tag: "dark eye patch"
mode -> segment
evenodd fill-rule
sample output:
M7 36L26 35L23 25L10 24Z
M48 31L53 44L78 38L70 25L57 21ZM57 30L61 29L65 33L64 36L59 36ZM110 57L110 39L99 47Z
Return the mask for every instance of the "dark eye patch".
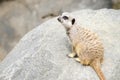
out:
M63 16L63 19L66 20L69 18L67 16Z

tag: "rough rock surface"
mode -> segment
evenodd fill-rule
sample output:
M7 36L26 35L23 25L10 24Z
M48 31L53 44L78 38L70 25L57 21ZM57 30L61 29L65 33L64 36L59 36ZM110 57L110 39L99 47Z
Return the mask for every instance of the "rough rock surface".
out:
M0 0L1 1L7 1L9 2L4 2L0 4L0 39L0 48L3 49L2 52L0 49L0 54L7 53L11 50L22 36L27 32L32 29L36 26L40 24L44 21L49 20L47 19L57 15L62 11L72 11L80 9L84 9L88 8L95 9L106 8L110 8L111 4L111 0ZM4 49L5 52L3 52Z
M96 74L92 68L88 66L84 66L77 62L73 59L67 57L66 55L71 52L70 41L69 43L68 37L67 37L63 26L54 18L42 24L36 28L31 31L23 37L17 45L8 55L2 62L0 65L0 80L99 80L98 76ZM120 80L120 48L120 19L120 10L103 9L101 10L84 10L78 11L73 13L77 19L78 25L88 28L92 30L97 33L103 41L105 49L105 56L104 61L102 67L103 72L106 76L106 80Z

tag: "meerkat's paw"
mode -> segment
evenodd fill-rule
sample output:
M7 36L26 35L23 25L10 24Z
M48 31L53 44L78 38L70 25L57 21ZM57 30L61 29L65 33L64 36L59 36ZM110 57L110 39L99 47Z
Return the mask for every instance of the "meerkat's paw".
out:
M69 58L73 58L75 55L75 53L71 53L67 55Z
M80 62L82 61L78 58L76 58L74 59L78 62Z

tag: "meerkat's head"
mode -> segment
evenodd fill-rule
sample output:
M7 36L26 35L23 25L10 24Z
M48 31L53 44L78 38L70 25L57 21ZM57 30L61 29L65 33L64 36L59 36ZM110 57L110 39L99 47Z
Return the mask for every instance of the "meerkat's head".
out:
M62 15L60 15L57 19L62 25L63 23L63 25L67 31L68 30L75 24L75 18L72 17L70 13L64 12L66 13L62 13Z

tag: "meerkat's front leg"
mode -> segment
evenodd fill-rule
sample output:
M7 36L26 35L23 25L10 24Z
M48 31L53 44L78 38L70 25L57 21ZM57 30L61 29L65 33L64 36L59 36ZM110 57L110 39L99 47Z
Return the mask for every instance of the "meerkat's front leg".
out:
M72 46L72 53L68 54L68 57L72 58L76 56L78 54L76 54L74 46Z
M81 45L79 42L75 47L75 51L78 57L75 58L76 61L81 63L81 61L80 56L82 52Z

